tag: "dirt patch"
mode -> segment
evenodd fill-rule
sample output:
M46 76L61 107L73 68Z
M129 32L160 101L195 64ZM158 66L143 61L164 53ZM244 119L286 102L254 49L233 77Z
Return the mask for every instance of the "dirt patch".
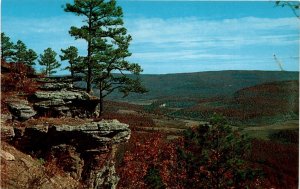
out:
M122 114L138 114L136 111L132 110L125 110L121 109L117 111L117 113Z
M58 170L54 167L49 165L46 166L43 159L35 159L30 156L19 151L10 145L2 141L1 146L1 150L9 153L14 156L15 160L11 161L8 161L4 159L1 159L1 188L11 189L20 188L37 188L41 189L60 188L80 188L79 183L73 179L69 176Z

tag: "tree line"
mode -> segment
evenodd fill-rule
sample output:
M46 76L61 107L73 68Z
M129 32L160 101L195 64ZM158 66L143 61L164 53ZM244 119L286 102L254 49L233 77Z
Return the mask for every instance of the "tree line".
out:
M61 61L69 61L69 66L65 68L70 71L72 78L77 73L83 74L86 82L86 92L91 93L94 85L99 89L100 105L100 115L103 111L103 99L116 90L126 96L131 92L140 93L147 92L140 82L139 74L143 71L139 64L130 62L126 59L132 55L128 48L133 37L127 34L127 30L123 25L123 12L121 7L117 5L116 0L74 0L73 3L67 3L64 7L64 11L81 17L83 25L80 27L70 26L69 34L76 39L82 39L86 41L87 45L85 56L79 56L78 50L75 46L71 46L65 49L61 49L61 53L60 57ZM2 45L1 51L2 55L2 60L7 61L21 62L32 67L37 59L37 54L31 49L27 50L26 44L19 40L15 46L4 33L1 33ZM49 47L39 56L38 63L45 68L43 72L49 76L56 73L56 69L62 65L56 59L57 53Z
M42 71L42 73L44 73L48 76L52 75L52 74L56 73L56 69L60 67L61 65L56 59L56 57L57 53L50 48L47 48L44 52L44 53L39 55L39 59L37 53L32 49L27 49L27 47L23 41L19 40L14 44L7 35L3 32L1 34L1 60L5 62L23 63L25 65L31 68L35 65L36 65L36 61L38 58L38 62L41 66L45 66L45 67Z

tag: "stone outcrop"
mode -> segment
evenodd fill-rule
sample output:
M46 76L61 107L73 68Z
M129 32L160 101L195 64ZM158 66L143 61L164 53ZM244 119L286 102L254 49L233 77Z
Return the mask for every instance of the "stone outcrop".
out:
M32 152L37 156L56 163L58 167L61 167L64 171L69 173L75 179L83 181L88 188L116 188L119 179L116 173L114 165L115 154L118 144L126 142L130 137L131 132L128 125L115 120L107 121L103 120L98 122L87 122L83 124L72 125L62 124L42 124L32 125L25 128L15 128L16 132L15 141L23 151Z
M76 152L76 148L72 145L60 144L61 145L54 146L50 148L49 154L47 154L48 161L50 161L55 164L65 172L69 173L71 177L77 180L80 180L83 169L84 162L80 157L80 153Z
M14 130L12 126L6 123L7 121L12 119L12 118L11 114L1 114L0 125L2 126L0 127L1 133L0 131L1 135L1 140L4 141L10 141L15 135Z
M38 80L40 84L39 89L42 90L36 92L28 98L31 103L33 103L33 107L37 112L39 116L58 117L77 117L84 118L91 117L97 114L97 108L99 101L97 97L89 95L89 94L81 90L73 88L72 80L70 78L58 77L51 77L47 78L43 78Z
M116 173L114 161L119 144L127 142L130 137L131 132L128 125L115 120L107 121L94 121L85 118L93 117L97 112L99 99L83 91L73 87L72 80L58 77L56 78L39 78L38 81L41 84L38 91L28 97L27 100L13 100L7 102L8 108L11 113L12 117L5 121L1 128L1 137L20 150L37 158L42 158L47 162L52 163L68 174L76 180L83 184L84 188L90 188L94 189L105 188L116 188L119 179ZM31 118L33 119L20 124L16 124L9 119L23 121ZM52 117L59 118L43 118L43 123L35 119L41 116ZM75 117L65 119L60 117ZM8 155L6 159L12 159ZM53 122L48 120L56 120ZM0 154L2 156L7 154Z
M15 119L23 121L28 119L36 115L36 111L33 110L31 106L30 106L25 102L19 101L21 102L12 102L8 103L8 108L11 113L13 117L13 119Z
M57 90L68 89L72 89L73 87L73 85L69 83L46 83L42 85L39 88L42 90L51 90L49 91Z
M3 150L2 151L1 149L0 154L1 159L5 159L7 161L14 161L15 159L15 157L10 153Z
M2 124L1 127L1 140L6 141L10 141L15 136L14 129L12 126L7 126Z
M8 108L12 115L12 119L15 119L20 121L24 121L33 117L38 117L42 116L51 117L70 117L89 118L98 115L98 108L99 100L98 98L87 93L81 89L74 89L72 82L73 80L67 77L50 77L48 78L40 78L36 80L39 82L39 90L29 96L28 96L27 100L19 100L15 101L7 102Z

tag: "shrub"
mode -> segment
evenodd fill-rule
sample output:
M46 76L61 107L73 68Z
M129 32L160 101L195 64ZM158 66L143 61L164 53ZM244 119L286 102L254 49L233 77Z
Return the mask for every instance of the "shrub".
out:
M299 131L297 130L280 130L282 131L278 131L270 134L269 137L272 140L281 142L286 143L293 143L298 144L299 140Z
M150 189L165 189L166 187L162 180L159 170L160 169L158 169L153 165L152 165L148 167L147 173L144 178L145 182Z
M34 69L21 63L3 63L9 68L9 72L6 74L2 74L2 79L1 83L2 91L17 91L23 93L32 93L36 91L37 89L37 83L31 78L34 74Z
M222 116L214 115L210 122L211 126L208 125L204 126L200 126L197 128L189 129L185 132L184 139L184 147L178 149L179 156L182 161L181 166L186 172L185 187L195 188L199 187L204 188L245 188L250 186L253 180L260 177L260 171L252 169L246 160L247 156L250 151L250 143L247 138L236 131L234 131L228 126L226 126L226 121Z

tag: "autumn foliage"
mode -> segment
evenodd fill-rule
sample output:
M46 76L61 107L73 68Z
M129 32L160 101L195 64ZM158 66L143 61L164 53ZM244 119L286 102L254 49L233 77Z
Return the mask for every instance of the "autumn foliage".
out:
M124 155L123 162L119 166L118 170L120 178L121 178L118 187L121 188L147 188L150 183L147 184L145 177L150 168L154 168L159 171L159 175L163 182L165 187L176 188L182 188L176 183L179 171L175 170L177 168L176 164L177 162L176 149L174 144L166 142L164 138L163 134L157 132L147 133L143 133L133 132L126 151Z
M26 94L35 92L37 89L37 84L32 78L34 75L34 69L22 63L9 63L3 62L1 63L2 69L6 69L6 73L1 73L1 91L3 92L10 91L14 91L24 93Z
M199 187L208 188L236 188L250 186L260 186L261 182L260 171L252 169L251 164L247 159L247 154L251 149L247 147L248 141L241 136L238 132L234 132L230 129L221 125L215 125L215 127L201 126L188 130L186 134L178 139L170 141L161 133L155 132L148 133L142 132L133 132L129 143L123 147L123 158L121 162L118 166L118 172L121 179L118 188L195 188Z
M288 188L292 189L297 188L298 184L298 169L299 165L298 158L299 158L298 151L298 144L283 144L278 142L272 141L256 140L252 140L252 150L250 158L252 162L256 163L256 166L261 168L265 174L263 185L266 188Z

